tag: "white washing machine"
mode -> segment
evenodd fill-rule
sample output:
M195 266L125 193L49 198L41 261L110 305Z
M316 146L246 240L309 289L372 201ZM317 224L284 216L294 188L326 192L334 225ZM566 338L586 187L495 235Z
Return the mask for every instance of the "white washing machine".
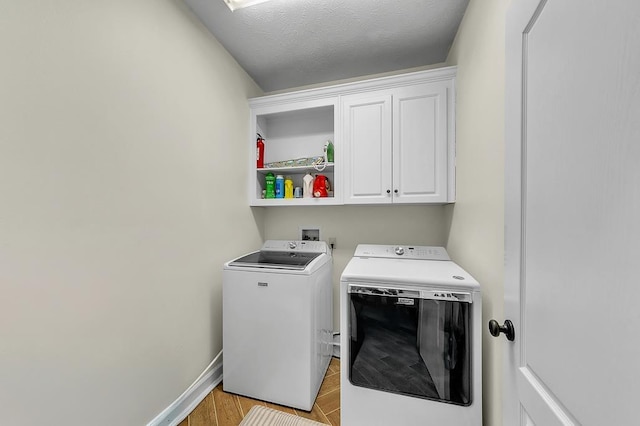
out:
M225 391L304 410L311 410L332 355L333 307L332 288L332 257L326 243L317 241L283 241L269 240L257 251L225 263L223 273L223 387Z
M437 425L482 426L481 337L482 303L480 287L475 279L452 261L443 247L410 246L358 245L354 255L342 273L340 289L341 345L341 424L346 426L407 425Z

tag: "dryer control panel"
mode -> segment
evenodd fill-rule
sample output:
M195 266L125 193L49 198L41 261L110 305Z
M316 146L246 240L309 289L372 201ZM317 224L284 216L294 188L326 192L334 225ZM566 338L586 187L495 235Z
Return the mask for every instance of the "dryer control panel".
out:
M392 258L403 259L426 260L438 260L449 261L450 257L443 247L431 246L401 245L383 245L361 244L357 246L354 257Z

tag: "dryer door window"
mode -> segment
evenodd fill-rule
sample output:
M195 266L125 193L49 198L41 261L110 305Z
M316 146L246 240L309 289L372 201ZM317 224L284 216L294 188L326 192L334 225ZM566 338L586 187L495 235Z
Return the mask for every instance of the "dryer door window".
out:
M451 293L439 291L426 291L358 285L349 287L350 316L348 320L349 346L349 379L353 385L389 392L461 405L470 405L472 401L471 388L471 341L469 320L471 307L470 298L459 298Z

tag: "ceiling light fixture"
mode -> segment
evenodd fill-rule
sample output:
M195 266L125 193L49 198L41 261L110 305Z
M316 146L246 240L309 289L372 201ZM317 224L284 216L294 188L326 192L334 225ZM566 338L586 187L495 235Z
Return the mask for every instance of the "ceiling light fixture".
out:
M269 0L224 0L225 3L229 8L232 11L261 3L268 1Z

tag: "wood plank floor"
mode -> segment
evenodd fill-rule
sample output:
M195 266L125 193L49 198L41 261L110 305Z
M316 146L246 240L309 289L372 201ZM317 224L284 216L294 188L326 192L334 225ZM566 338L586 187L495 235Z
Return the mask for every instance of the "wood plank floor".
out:
M264 405L271 408L334 426L340 426L340 359L332 358L315 403L311 411L309 412L282 406L229 393L224 392L221 384L214 389L205 398L178 426L237 426L253 405Z

